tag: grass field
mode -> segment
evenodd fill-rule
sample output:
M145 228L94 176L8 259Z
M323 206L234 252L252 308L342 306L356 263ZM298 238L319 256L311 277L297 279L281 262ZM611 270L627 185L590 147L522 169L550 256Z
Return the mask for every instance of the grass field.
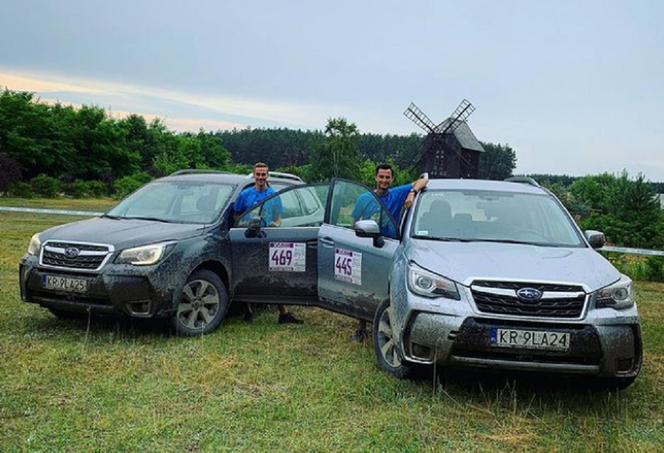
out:
M60 321L41 308L19 301L17 265L33 233L77 218L0 212L0 451L118 451L189 451L512 451L580 452L585 451L664 451L664 284L639 283L637 298L643 320L646 366L634 385L624 392L591 391L578 382L537 376L507 377L462 373L444 374L436 384L428 373L415 380L398 381L377 370L371 343L359 345L347 342L354 325L353 320L317 309L293 308L307 324L278 326L274 309L260 310L254 325L244 324L239 316L231 315L217 332L197 339L174 338L162 324L132 322L125 320ZM31 206L63 208L62 202L32 201ZM96 210L113 202L87 201L86 206ZM77 203L69 207L85 209Z

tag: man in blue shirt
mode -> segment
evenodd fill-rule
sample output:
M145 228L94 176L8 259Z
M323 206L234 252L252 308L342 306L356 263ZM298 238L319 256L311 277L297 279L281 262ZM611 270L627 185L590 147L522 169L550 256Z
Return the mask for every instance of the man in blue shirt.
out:
M402 208L408 209L412 205L415 195L427 185L428 178L423 178L411 183L391 188L394 176L391 164L381 163L375 169L375 186L374 193L387 209L393 223L380 214L382 208L373 196L367 192L360 196L351 215L353 219L353 224L359 220L369 219L377 214L379 217L373 217L380 225L382 234L387 237L398 239L398 233L394 225L399 225ZM351 341L360 342L364 341L368 336L366 328L366 321L360 320L357 329L351 337Z
M235 221L239 218L240 214L261 202L276 193L273 189L268 186L267 180L269 176L269 170L266 164L260 162L255 164L253 169L254 185L243 190L239 195L234 205ZM281 222L281 215L282 207L281 202L278 197L264 205L261 215L262 222L267 226L280 226ZM287 323L296 324L301 324L303 321L293 316L284 305L278 305L279 314L278 323L281 324ZM248 322L253 322L253 310L251 304L248 303L244 319Z

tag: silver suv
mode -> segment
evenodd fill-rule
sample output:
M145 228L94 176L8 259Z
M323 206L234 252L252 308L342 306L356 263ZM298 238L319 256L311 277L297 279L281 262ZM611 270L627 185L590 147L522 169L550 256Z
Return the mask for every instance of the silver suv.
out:
M284 190L246 213L230 232L231 241L256 257L245 264L251 266L254 285L270 292L274 300L298 288L298 303L315 305L373 322L373 343L380 368L396 376L405 378L416 363L595 376L610 386L628 387L642 368L642 346L639 320L632 281L594 250L603 246L604 234L593 231L581 232L563 206L550 192L533 183L445 179L431 181L397 225L370 189L350 181L338 180L317 187L301 186ZM292 191L314 193L326 208L320 223L312 223L304 213L284 217L280 227L261 227L270 223L271 207ZM375 206L369 219L352 219L352 212L360 197L372 199Z

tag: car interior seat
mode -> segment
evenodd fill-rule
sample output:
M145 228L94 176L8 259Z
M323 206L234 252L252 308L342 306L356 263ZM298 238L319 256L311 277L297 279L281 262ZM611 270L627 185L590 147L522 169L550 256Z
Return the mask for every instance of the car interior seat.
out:
M435 200L431 205L428 211L423 214L418 225L418 231L426 231L435 236L444 235L443 232L448 231L452 219L451 208L448 202L444 200Z

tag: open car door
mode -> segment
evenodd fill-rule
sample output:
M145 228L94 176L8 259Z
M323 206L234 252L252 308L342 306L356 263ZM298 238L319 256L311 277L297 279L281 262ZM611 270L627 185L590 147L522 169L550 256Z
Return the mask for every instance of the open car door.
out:
M232 266L231 293L236 301L258 303L277 303L301 305L315 305L318 301L318 232L323 222L326 210L325 205L328 198L329 184L293 186L278 192L241 215L229 232L232 251Z
M331 184L324 223L318 232L318 287L319 303L322 307L358 318L371 321L379 304L388 297L388 280L394 254L399 244L398 230L387 210L372 190L358 183L340 179L334 179Z

